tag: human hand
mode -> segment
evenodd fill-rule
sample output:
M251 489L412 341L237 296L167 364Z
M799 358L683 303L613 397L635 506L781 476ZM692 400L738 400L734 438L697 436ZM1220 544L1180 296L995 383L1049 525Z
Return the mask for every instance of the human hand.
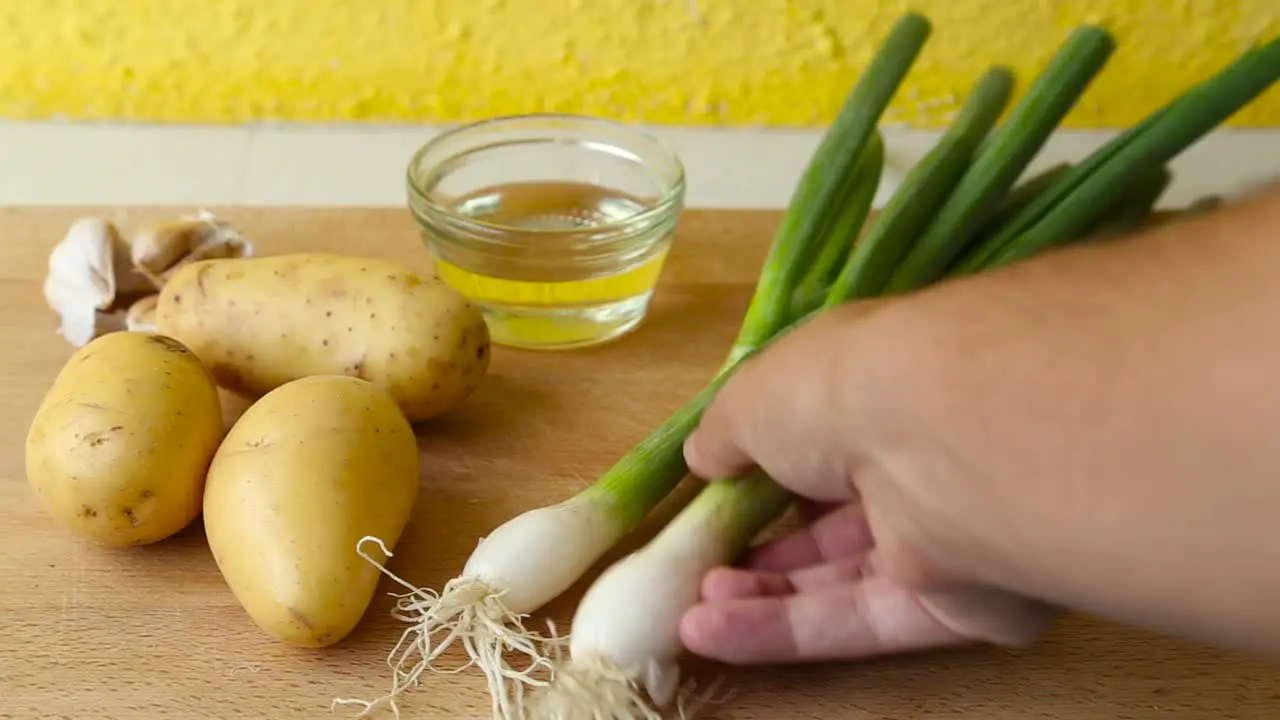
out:
M1040 635L1056 614L1049 606L978 583L972 523L981 515L979 486L949 459L920 408L928 384L919 344L891 301L851 305L821 316L746 362L722 388L685 446L691 471L704 478L734 476L757 466L803 499L804 528L751 552L738 567L715 569L704 578L701 602L685 614L680 630L685 647L697 654L737 665L861 658L983 641L1016 647Z

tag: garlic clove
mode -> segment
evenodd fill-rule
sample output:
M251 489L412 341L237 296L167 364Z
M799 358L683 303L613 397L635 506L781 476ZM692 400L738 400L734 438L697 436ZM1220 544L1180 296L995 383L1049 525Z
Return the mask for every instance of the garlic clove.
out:
M114 301L116 293L116 248L124 245L119 233L113 224L102 218L90 217L78 220L71 225L61 241L57 244L49 256L47 276L58 284L77 289L80 301L89 303L90 307L105 309Z
M81 347L96 338L107 333L126 329L126 313L120 310L108 311L98 309L83 300L84 296L80 288L53 280L46 279L44 290L46 299L59 314L60 322L57 332L70 344L75 347Z
M128 309L126 320L126 330L135 331L158 332L155 315L159 297L159 294L152 294L137 301Z
M46 304L58 314L60 322L58 332L73 346L80 347L98 336L124 327L124 313L118 307L143 279L130 270L128 249L114 224L102 218L90 217L75 221L50 254L47 272L42 288Z
M172 274L185 265L198 260L218 258L238 258L253 255L252 243L227 223L217 220L211 213L203 212L197 216L150 224L142 227L134 236L131 251L131 261L141 274L146 276L156 289L160 289Z
M96 311L83 309L83 306L77 306L75 312L63 316L63 320L57 332L71 345L78 348L87 344L98 336Z
M207 229L207 223L191 220L157 222L142 226L134 235L131 244L131 259L135 267L151 281L157 289L164 284L163 273L173 267L200 242L198 235Z
M63 282L51 275L46 277L43 288L46 303L58 314L60 322L57 332L73 346L80 347L96 337L95 318L97 311L94 296L84 292L82 288L68 282Z

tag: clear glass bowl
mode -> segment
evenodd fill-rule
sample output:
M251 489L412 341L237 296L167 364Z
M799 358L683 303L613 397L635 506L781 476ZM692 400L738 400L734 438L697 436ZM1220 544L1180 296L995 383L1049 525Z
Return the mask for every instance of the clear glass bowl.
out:
M598 118L563 115L527 115L487 120L442 133L415 152L407 172L408 204L442 279L469 298L486 317L494 343L529 349L562 349L596 345L628 333L643 320L684 205L685 173L677 154L639 130Z

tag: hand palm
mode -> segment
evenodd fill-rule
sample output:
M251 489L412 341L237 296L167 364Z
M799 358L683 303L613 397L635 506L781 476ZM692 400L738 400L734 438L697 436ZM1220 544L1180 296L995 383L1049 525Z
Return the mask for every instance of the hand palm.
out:
M903 582L891 568L877 568L873 559L875 544L862 507L856 503L838 507L811 521L805 528L755 550L738 568L719 568L704 578L702 602L687 613L681 627L683 642L692 652L728 663L745 664L855 659L984 641L1013 645L1026 643L1040 634L1055 615L1051 607L1003 593L969 588L923 593Z

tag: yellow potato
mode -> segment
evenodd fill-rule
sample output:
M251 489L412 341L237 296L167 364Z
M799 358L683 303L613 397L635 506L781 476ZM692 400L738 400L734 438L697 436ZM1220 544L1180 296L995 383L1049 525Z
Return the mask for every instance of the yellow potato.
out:
M258 396L294 379L315 375L345 375L368 380L388 391L411 421L425 420L454 408L473 392L489 367L489 331L481 315L461 294L434 276L422 277L395 263L376 259L317 253L194 262L176 273L163 288L156 311L157 328L187 344L208 365L221 386Z
M320 647L338 642L354 629L374 595L379 571L356 554L357 544L364 536L376 536L392 550L409 519L418 491L418 457L415 437L411 427L388 394L367 381L339 376L314 376L282 385L253 404L230 430L210 466L204 501L204 524L209 545L229 588L257 625L273 637L297 646ZM379 562L387 561L374 544L365 548Z
M150 333L118 332L101 336L77 351L61 370L35 414L26 441L26 473L30 487L51 514L78 536L109 545L140 545L158 541L183 529L199 514L206 471L223 435L222 412L214 379L191 351L172 338Z

